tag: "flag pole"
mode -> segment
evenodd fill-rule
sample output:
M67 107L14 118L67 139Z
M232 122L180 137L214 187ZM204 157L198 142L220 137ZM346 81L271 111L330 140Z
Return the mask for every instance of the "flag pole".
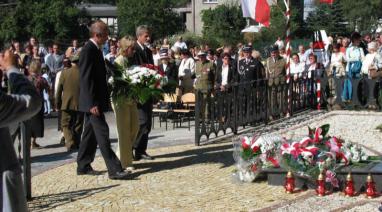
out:
M291 12L290 9L290 0L284 0L284 3L286 7L286 14L285 12L286 20L286 54L287 58L286 63L286 77L287 85L289 85L291 80L290 77L290 65L291 51L291 47L290 40L291 42L291 37L290 32L291 34L290 19ZM288 91L288 111L287 116L289 116L291 114L292 110L292 100L291 102L292 97L292 93L289 88Z

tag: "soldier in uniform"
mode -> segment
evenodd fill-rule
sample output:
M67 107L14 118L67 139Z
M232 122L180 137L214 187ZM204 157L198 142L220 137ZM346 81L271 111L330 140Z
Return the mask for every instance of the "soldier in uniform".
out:
M258 91L253 94L256 96L250 96L252 89L255 89L261 85L264 77L264 68L262 64L259 60L252 57L252 47L248 45L245 45L242 50L245 57L239 61L238 69L236 73L235 81L239 83L238 88L238 97L239 105L243 105L239 109L239 121L241 120L242 123L248 123L253 120L250 116L256 113L256 109L258 112L260 108L259 106L260 94L259 89L255 90Z
M280 56L279 51L279 47L275 44L271 49L271 55L266 61L266 76L268 80L269 91L268 94L268 101L270 102L269 113L271 116L268 118L273 119L272 114L275 114L275 109L278 108L280 109L280 116L282 116L283 112L286 112L286 106L282 110L281 106L287 105L282 100L286 98L286 93L283 87L285 83L286 69L286 62L284 58Z
M201 91L203 98L201 109L201 118L206 118L207 120L208 114L208 110L207 97L213 89L214 83L215 70L215 66L213 62L207 60L206 55L207 57L207 53L205 52L200 51L197 56L198 56L199 60L196 64L195 71L196 78L194 88L195 86L196 92Z
M236 74L236 82L240 83L244 82L248 82L256 80L263 79L263 66L260 62L260 61L252 57L251 52L252 54L252 47L247 45L248 46L244 46L242 50L244 54L244 58L239 61L239 64L238 71Z

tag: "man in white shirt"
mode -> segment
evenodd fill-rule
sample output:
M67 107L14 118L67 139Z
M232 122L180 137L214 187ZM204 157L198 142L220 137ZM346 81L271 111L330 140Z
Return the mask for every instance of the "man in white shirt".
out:
M179 36L178 39L173 46L174 49L174 47L176 48L183 49L187 49L187 45L186 44L183 40L181 36Z

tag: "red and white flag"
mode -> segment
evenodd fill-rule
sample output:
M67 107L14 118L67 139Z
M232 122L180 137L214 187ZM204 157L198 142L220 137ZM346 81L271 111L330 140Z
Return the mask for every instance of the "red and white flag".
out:
M334 0L320 0L320 4L321 3L333 4Z
M269 27L270 23L270 8L268 3L267 0L241 0L242 11L243 13L243 17L249 17L258 22L259 23L263 24L264 26Z

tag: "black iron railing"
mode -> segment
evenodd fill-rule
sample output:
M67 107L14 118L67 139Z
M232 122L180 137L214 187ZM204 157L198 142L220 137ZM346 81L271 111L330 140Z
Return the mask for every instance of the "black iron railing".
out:
M312 73L310 79L306 73L303 77L296 79L292 78L289 84L281 79L267 79L243 83L235 83L229 90L224 92L216 91L196 91L195 124L195 145L200 145L201 138L205 136L207 141L213 134L216 138L221 131L225 135L229 129L236 134L240 127L244 128L249 126L253 127L262 124L266 124L270 121L280 119L308 109L318 109L337 104L342 107L349 105L353 107L366 108L377 108L379 92L379 80L363 78L357 79L350 79L352 86L351 90L353 94L349 101L343 101L342 95L346 78L327 77L324 73L316 74Z

